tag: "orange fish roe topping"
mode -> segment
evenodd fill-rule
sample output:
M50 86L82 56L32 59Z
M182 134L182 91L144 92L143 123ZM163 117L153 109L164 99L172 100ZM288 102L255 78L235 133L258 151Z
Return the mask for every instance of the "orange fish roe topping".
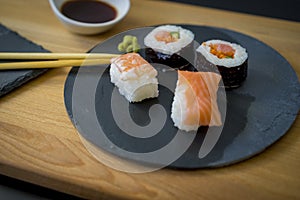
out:
M164 31L163 30L158 32L155 35L155 39L158 41L168 43L175 42L179 39L178 38L173 36L171 33L172 32Z
M217 56L217 57L222 59L223 58L234 58L235 51L230 45L226 44L211 44L209 45L210 49L210 53L212 53L212 54Z
M136 53L128 53L123 55L122 55L117 58L116 62L121 64L121 65L125 67L121 70L126 72L133 68L139 67L145 64L147 64L149 63L138 54Z

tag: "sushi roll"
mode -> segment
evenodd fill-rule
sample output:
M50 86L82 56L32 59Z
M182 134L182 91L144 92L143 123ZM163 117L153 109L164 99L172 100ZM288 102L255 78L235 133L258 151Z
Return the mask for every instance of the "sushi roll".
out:
M165 25L154 28L144 39L144 43L146 47L146 59L150 62L159 63L167 65L172 68L183 69L189 66L190 62L194 60L194 46L193 48L194 35L191 31L183 28L179 26L169 25Z
M158 96L158 81L156 77L157 73L156 69L151 65L137 53L126 53L128 54L121 55L115 58L111 59L110 74L111 82L115 84L118 88L121 95L125 96L126 99L130 102L138 102L148 98L153 98Z
M171 113L171 117L176 127L177 127L181 130L188 131L195 131L201 126L218 126L222 125L220 112L218 107L217 100L217 94L219 81L221 80L221 76L215 73L211 72L198 72L182 71L178 70L178 78L175 90L175 93L172 105Z
M246 78L247 77L248 59L248 55L246 49L238 44L232 43L226 41L220 40L210 40L202 43L196 50L197 54L196 63L196 68L199 70L204 69L208 71L213 71L218 72L221 74L224 85L226 89L231 89L239 87Z

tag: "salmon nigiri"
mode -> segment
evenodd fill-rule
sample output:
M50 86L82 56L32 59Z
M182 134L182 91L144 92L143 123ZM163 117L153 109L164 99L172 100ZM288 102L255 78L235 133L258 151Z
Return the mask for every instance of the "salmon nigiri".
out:
M219 126L222 124L217 102L217 96L218 86L222 76L212 72L200 72L178 71L178 80L176 86L174 100L173 99L171 118L173 119L175 126L182 130L188 131L197 130L201 126Z
M158 81L156 77L157 75L157 70L137 53L129 53L122 55L111 60L110 73L111 82L115 84L119 88L119 92L130 102L138 102L148 98L158 97Z

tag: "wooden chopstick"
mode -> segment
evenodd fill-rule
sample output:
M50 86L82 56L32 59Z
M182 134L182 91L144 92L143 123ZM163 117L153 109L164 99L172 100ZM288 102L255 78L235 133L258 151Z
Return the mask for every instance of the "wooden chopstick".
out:
M11 59L16 60L20 59L25 60L43 60L68 59L94 59L111 58L119 56L117 55L119 54L99 53L46 53L32 52L26 53L28 52L1 52L0 55L0 59L4 59L9 60Z
M10 62L4 63L0 63L0 70L17 69L23 69L48 68L69 67L72 66L86 66L106 64L110 64L110 59L119 56L118 54L100 53L50 53L28 52L30 53L24 52L0 52L0 60L29 60L31 61Z
M110 59L105 58L107 59L87 59L67 60L61 60L41 61L34 61L20 62L0 63L0 70L17 69L28 69L47 68L55 68L62 67L81 66L90 66L95 65L108 64L110 63Z

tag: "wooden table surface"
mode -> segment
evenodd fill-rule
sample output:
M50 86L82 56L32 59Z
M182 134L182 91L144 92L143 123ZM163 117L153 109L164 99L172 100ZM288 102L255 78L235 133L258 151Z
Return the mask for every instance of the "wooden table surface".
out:
M0 99L0 173L6 175L67 193L87 198L101 198L150 199L300 199L300 115L285 136L261 154L243 162L228 167L215 169L204 169L189 171L181 171L166 169L144 174L134 174L117 171L102 164L89 154L82 143L65 110L63 93L65 81L70 68L53 69L25 85ZM0 22L25 37L53 52L86 52L95 45L113 35L126 30L138 27L167 23L186 23L222 27L237 31L259 39L275 49L288 60L300 78L300 23L262 17L187 5L160 1L153 1L131 0L132 6L130 12L122 22L105 34L92 36L75 35L66 30L53 14L47 0L16 0L12 1L0 0Z

